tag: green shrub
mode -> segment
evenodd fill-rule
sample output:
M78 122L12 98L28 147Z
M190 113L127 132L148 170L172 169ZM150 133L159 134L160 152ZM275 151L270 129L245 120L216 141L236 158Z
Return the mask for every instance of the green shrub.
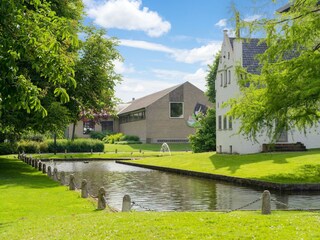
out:
M22 140L27 141L43 142L45 140L45 136L41 134L37 134L27 133L29 134L25 134L22 136Z
M189 136L189 141L190 141L193 152L197 153L202 152L216 151L216 118L216 114L215 109L208 109L206 115L201 118L200 117L199 123L200 121L200 127L197 129L195 134Z
M122 133L115 133L117 134L112 134L105 137L103 140L105 143L114 144L116 142L120 141L120 139L125 135Z
M18 144L18 150L19 152L30 153L39 153L40 149L40 142L34 141L19 141Z
M3 155L17 153L18 151L17 144L15 143L11 143L7 142L9 143L0 143L0 155Z
M132 142L136 141L140 141L140 138L138 136L130 135L123 135L120 139L120 141L134 141Z
M95 139L103 140L106 136L111 134L111 132L107 131L99 132L94 131L90 132L90 138Z
M56 152L58 152L62 153L66 151L69 152L91 152L91 150L94 152L103 152L104 150L104 144L102 141L94 139L76 139L73 141L61 139L60 139L56 141ZM50 152L54 152L55 150L54 142L52 140L48 141L47 140L48 147L48 151Z
M142 142L140 141L121 141L113 143L116 144L123 145L130 144L142 144Z

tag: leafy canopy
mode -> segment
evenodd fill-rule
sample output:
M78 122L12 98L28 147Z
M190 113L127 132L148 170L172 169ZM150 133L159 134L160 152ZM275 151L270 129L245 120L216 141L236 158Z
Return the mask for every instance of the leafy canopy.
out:
M278 13L274 19L269 20L265 19L248 23L242 22L242 26L248 27L252 33L264 31L266 36L264 40L268 47L264 53L258 56L261 66L261 75L249 74L246 69L238 68L238 75L247 76L239 82L242 93L240 98L230 100L228 104L231 108L230 115L241 120L242 125L240 131L250 137L255 138L261 131L265 131L272 137L276 139L283 130L287 130L297 127L301 130L311 126L316 126L320 118L320 22L320 6L317 0L297 0L292 2L292 6L288 12Z

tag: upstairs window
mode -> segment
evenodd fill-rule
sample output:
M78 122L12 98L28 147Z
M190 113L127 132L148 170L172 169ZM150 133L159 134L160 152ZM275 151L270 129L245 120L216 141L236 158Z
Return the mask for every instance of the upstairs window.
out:
M171 102L170 105L170 118L183 118L184 113L183 108L183 103L181 102Z
M221 130L222 128L222 118L220 114L218 117L218 129Z
M229 116L229 130L232 130L232 116Z
M228 82L230 85L231 81L231 70L228 71L229 75L228 77L229 77L228 81L229 80Z
M220 85L222 88L223 84L223 74L221 73L220 75L221 79L220 77L221 81L221 85Z
M223 123L224 130L228 129L227 128L227 118L228 117L224 116Z
M224 87L228 86L227 85L227 70L225 70L224 73L225 77L224 82Z

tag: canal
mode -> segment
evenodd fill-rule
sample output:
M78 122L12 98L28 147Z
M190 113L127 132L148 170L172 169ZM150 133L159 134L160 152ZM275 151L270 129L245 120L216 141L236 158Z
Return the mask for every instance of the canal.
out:
M116 163L113 161L91 161L87 162L79 161L52 161L46 163L47 166L56 167L59 172L64 171L67 179L70 174L74 174L77 186L81 186L81 179L87 179L90 194L97 195L98 189L103 186L106 190L108 203L113 207L121 210L122 199L125 194L129 194L132 200L145 208L160 211L202 211L225 210L235 209L255 200L261 196L263 189L257 189L235 185L228 183L206 179L181 175L125 165ZM320 208L320 192L303 192L283 193L271 191L272 198L288 205L292 208ZM286 209L285 205L273 202L272 209ZM243 209L259 209L262 202L258 202ZM135 206L133 209L137 211L142 211L146 209Z

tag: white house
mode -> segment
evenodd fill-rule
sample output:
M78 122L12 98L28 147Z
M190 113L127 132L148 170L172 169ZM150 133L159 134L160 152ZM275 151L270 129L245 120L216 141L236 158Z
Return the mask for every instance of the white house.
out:
M236 66L240 65L246 68L248 72L255 73L259 73L258 61L254 59L256 54L263 53L266 49L266 44L258 44L259 40L254 38L243 40L229 37L226 30L224 33L224 38L222 46L221 55L215 84L216 92L216 144L218 153L235 153L244 154L261 152L263 149L263 144L269 144L270 140L265 134L261 133L257 139L258 143L247 139L245 136L238 134L240 124L239 120L234 120L226 115L230 108L223 108L222 104L231 98L235 98L241 94L235 70ZM304 146L308 149L315 148L320 148L320 128L318 129L309 129L306 135L296 130L292 130L288 132L284 132L277 142L279 149L283 146L282 150L303 150ZM291 145L298 142L303 144L296 144L296 149Z

